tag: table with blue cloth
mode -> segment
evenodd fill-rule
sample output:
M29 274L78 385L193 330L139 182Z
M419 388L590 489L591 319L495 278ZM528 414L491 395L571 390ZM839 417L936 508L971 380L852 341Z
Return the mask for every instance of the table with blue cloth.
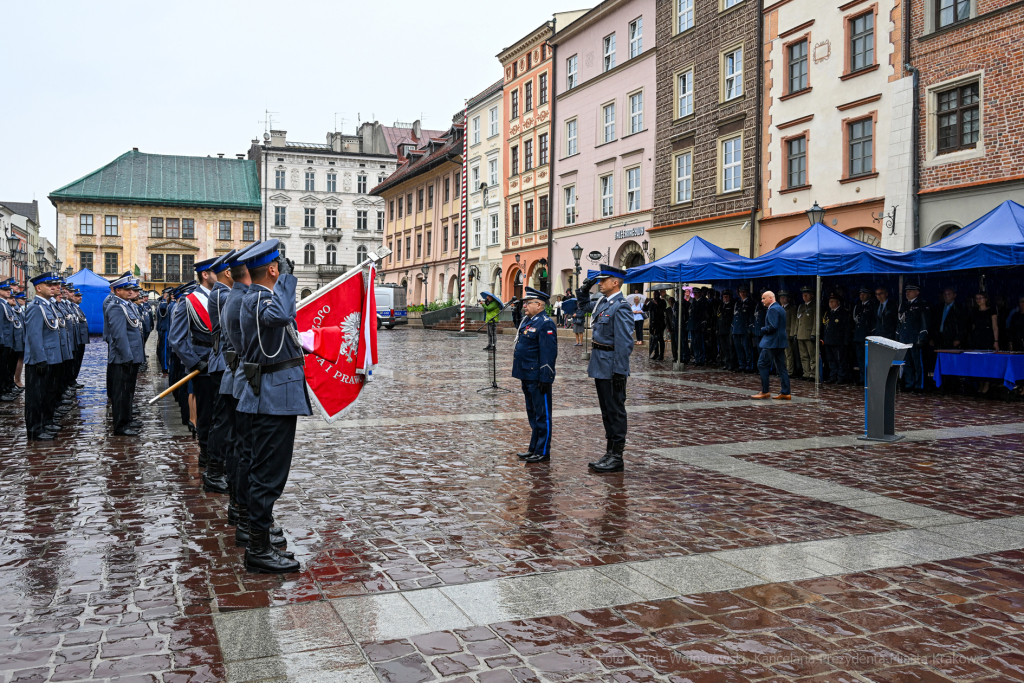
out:
M1024 380L1024 354L1006 354L989 351L970 351L959 353L952 353L939 351L936 355L936 363L934 371L934 379L936 386L942 386L942 375L984 378L1002 378L1005 386L1012 391L1017 381Z

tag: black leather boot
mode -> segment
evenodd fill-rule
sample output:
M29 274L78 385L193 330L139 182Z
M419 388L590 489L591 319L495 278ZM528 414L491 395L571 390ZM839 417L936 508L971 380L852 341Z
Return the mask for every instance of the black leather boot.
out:
M200 452L198 462L198 466L205 469L208 465L208 456L207 451L205 446L200 445Z
M207 470L202 477L204 491L216 493L228 493L228 484L224 470L224 462L219 460L218 461L210 462Z
M237 510L237 517L235 527L235 547L246 547L250 540L250 521L247 506L239 504Z
M300 568L299 563L293 559L288 559L273 549L270 544L269 529L252 534L245 553L245 567L247 571L255 573L266 573L277 574L298 572Z
M604 473L619 472L624 470L623 453L626 442L617 442L612 444L612 452L603 460L592 467L593 471L599 473Z
M609 458L611 457L613 449L612 447L612 443L610 440L606 442L606 451L598 461L588 463L588 467L592 469L600 465L606 464Z
M229 502L227 510L227 520L228 524L233 526L237 523L238 515L238 506L234 487L229 483L228 488L229 498Z

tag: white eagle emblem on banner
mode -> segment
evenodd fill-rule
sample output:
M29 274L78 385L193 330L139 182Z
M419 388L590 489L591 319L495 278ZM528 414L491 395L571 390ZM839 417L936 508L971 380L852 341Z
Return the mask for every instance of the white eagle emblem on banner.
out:
M346 356L349 361L353 361L358 349L360 332L361 312L351 312L340 325L343 339L340 353Z

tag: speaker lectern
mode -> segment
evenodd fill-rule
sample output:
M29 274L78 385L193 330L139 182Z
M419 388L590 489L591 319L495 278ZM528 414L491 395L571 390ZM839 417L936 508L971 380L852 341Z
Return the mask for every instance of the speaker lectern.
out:
M868 441L887 442L898 441L904 437L895 435L895 395L901 367L904 363L907 352L912 346L881 337L872 336L866 338L865 407L865 435L857 438Z

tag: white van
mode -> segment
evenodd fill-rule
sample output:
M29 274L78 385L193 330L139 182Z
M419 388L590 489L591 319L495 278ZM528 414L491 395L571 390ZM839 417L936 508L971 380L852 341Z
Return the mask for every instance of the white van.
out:
M408 324L408 317L406 303L406 290L397 284L386 284L375 287L375 295L377 315L377 329L384 325L389 329L393 329L395 325L403 325Z

